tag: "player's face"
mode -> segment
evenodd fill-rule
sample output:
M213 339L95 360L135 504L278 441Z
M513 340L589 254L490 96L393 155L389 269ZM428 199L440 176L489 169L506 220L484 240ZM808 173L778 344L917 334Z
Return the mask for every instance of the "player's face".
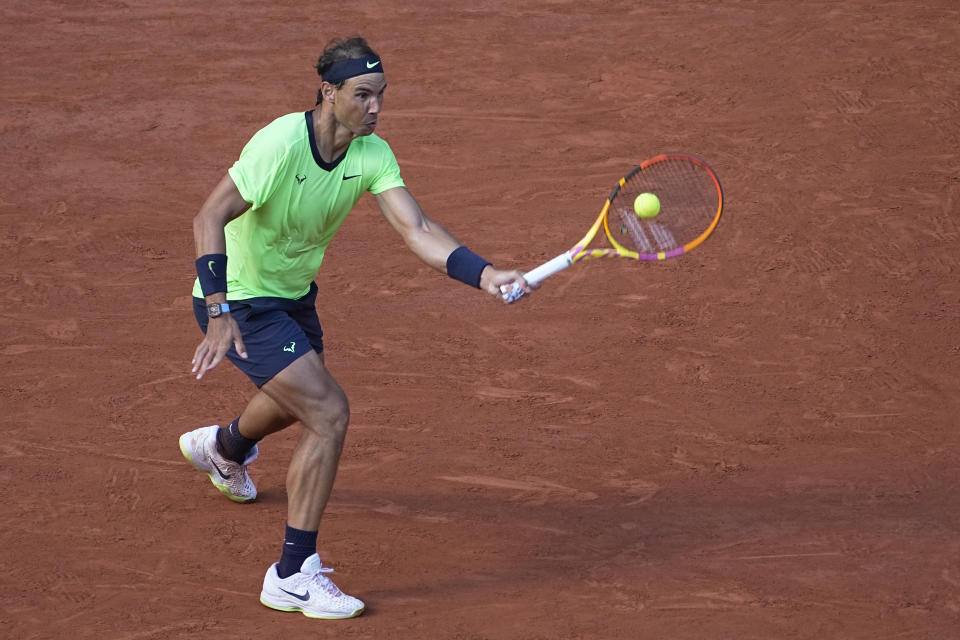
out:
M360 75L346 80L341 88L336 93L334 104L334 113L339 124L345 127L359 137L373 133L378 121L378 117L382 107L386 83L384 73Z

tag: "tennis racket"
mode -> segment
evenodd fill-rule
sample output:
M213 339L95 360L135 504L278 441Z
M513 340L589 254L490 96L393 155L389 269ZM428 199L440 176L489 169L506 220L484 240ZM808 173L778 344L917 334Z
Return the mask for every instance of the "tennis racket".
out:
M688 154L671 153L659 155L644 162L621 178L608 197L598 217L584 237L569 250L524 274L527 283L536 284L581 260L616 257L645 261L658 261L680 256L701 244L714 230L719 222L723 206L723 192L717 175L702 159ZM660 211L651 217L641 217L634 209L635 199L641 194L653 194L659 199ZM510 304L524 295L523 289L514 285L506 285L500 289L504 300ZM610 248L587 248L602 227L610 244Z

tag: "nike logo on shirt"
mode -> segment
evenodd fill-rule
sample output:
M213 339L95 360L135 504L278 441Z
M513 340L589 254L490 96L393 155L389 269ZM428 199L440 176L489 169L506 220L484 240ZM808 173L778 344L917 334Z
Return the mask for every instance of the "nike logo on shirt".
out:
M361 177L361 174L356 174L358 175L344 176L342 178L344 181L359 177Z

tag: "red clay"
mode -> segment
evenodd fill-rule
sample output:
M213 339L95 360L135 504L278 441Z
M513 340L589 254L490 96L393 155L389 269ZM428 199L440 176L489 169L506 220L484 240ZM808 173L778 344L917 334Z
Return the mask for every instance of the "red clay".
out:
M0 10L0 176L1 413L0 636L12 638L422 638L490 639L948 638L960 627L960 543L957 381L960 377L958 219L960 196L960 16L955 2L725 3L479 2L459 11L440 1L323 6L294 2L103 2L6 2ZM370 605L361 619L329 623L265 609L257 601L263 572L278 557L285 511L284 473L297 431L267 439L252 472L263 497L250 506L229 503L179 455L177 437L189 428L231 419L253 389L243 376L224 364L199 384L188 372L198 334L189 306L193 258L191 217L250 136L275 116L311 107L318 83L311 66L328 37L363 33L383 55L390 84L379 133L393 145L408 184L428 213L497 265L530 268L563 250L586 229L617 177L647 157L672 149L698 153L717 169L728 195L725 217L714 236L691 255L664 264L584 263L550 279L536 296L510 308L430 271L413 257L366 199L347 220L318 277L328 363L351 397L353 421L338 482L321 531L321 552L340 585Z

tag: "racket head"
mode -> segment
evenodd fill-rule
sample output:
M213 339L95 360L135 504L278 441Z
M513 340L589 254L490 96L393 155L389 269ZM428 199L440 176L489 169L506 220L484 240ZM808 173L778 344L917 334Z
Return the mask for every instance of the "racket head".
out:
M602 225L613 249L581 250L574 260L614 256L625 257L647 261L663 260L681 255L697 247L713 232L719 222L723 208L723 191L717 174L704 160L691 154L671 153L656 156L642 163L621 179L612 191L604 207ZM660 212L652 218L641 218L634 211L634 199L642 193L652 193L660 199Z

